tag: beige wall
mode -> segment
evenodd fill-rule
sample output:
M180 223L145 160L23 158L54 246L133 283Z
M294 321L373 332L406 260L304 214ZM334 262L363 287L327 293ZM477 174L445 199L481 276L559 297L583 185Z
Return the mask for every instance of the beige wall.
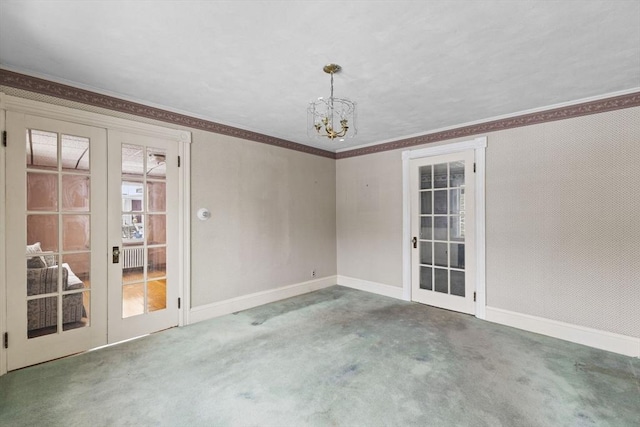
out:
M486 199L487 302L490 306L640 338L640 230L638 226L640 175L640 107L487 134ZM337 160L337 206L338 274L399 287L402 283L401 239L402 235L402 171L401 150Z
M354 278L395 286L402 287L402 163L399 151L390 151L381 153L338 160L336 167L336 185L338 274Z
M194 212L203 207L210 209L213 217L207 221L193 220L192 225L192 303L196 306L305 281L312 280L311 272L315 269L317 278L336 275L335 206L335 164L334 160L225 136L198 131L194 131L191 149L192 161L192 208Z

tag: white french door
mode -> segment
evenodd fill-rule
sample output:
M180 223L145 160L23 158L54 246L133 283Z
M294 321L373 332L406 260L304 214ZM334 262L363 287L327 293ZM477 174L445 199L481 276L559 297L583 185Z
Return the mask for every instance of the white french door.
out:
M110 343L120 341L178 325L179 308L178 301L178 143L172 140L131 134L109 130L109 212L108 237L111 256L109 267L109 305L108 339Z
M412 238L411 261L411 290L412 300L426 304L466 313L474 314L475 310L474 298L475 286L475 202L474 149L456 153L410 160L411 233Z
M105 229L107 209L106 195L106 130L98 128L7 111L8 141L6 155L6 198L7 202L6 229L7 330L8 334L7 369L12 370L107 344L106 298L107 282L107 263L103 254L107 243Z
M178 141L111 130L7 110L6 189L6 240L7 330L8 336L7 369L12 370L178 325L178 239L179 190L178 185Z

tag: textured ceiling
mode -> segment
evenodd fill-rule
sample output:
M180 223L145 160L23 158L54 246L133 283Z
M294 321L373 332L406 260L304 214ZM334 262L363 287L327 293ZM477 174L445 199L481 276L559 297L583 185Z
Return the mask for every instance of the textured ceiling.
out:
M5 68L217 122L332 151L422 134L438 129L575 100L640 88L640 1L370 1L295 1L0 1L0 66ZM328 62L340 63L344 70L335 77L335 96L350 98L358 103L358 136L341 142L307 138L307 102L329 93L329 77L321 69Z

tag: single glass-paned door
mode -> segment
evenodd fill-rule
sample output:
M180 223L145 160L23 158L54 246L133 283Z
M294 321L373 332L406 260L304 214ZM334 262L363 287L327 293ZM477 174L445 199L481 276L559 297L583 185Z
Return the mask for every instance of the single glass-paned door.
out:
M7 112L8 143L6 176L7 180L7 265L8 329L9 336L8 369L11 370L71 354L106 344L106 260L101 255L106 243L106 161L106 130L12 112Z
M110 265L109 300L109 342L115 342L178 325L178 255L177 251L178 229L178 151L177 142L155 138L110 131L109 161L117 170L110 168L109 187L110 202L109 235L112 258Z
M474 247L475 241L474 218L474 179L473 175L474 151L470 150L460 153L416 159L411 161L412 281L412 300L452 310L473 314L475 311L473 294L475 289L474 279L475 267Z

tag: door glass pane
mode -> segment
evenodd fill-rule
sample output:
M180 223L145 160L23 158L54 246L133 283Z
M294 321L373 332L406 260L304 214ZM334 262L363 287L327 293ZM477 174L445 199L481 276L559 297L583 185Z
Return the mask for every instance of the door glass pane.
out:
M148 201L149 205L148 208L149 212L162 212L166 211L166 182L147 182L148 197Z
M444 269L440 269L436 268L435 271L435 292L448 293L448 270Z
M430 242L420 242L420 262L421 264L432 265L432 243Z
M90 176L70 175L62 175L62 197L63 211L89 212L90 192Z
M454 214L458 214L464 211L464 189L454 189L449 191L449 202L450 206L449 213Z
M465 244L450 243L450 266L454 268L458 268L463 269L465 268Z
M166 308L166 279L157 279L159 280L148 281L148 304L147 306L148 312L158 311Z
M433 235L432 224L432 217L421 217L420 219L421 223L420 234L420 239L425 240L431 240Z
M447 223L448 217L441 217L439 216L434 218L434 240L447 240Z
M464 241L465 238L464 223L465 216L462 214L459 216L454 216L450 217L450 241Z
M447 214L447 190L439 190L434 192L434 214Z
M84 172L89 171L90 162L89 159L89 139L85 137L72 136L63 134L61 137L61 157L62 169L68 171L73 171Z
M144 187L142 182L123 181L122 186L122 212L143 212L144 200Z
M142 281L144 280L144 247L140 246L138 247L123 247L120 259L120 261L122 268L123 283L130 283Z
M451 295L454 295L464 297L465 295L465 273L461 271L455 271L453 270L450 272L451 276Z
M420 269L420 287L421 289L432 290L432 273L433 269L430 267L421 266Z
M426 166L420 167L420 188L423 189L431 189L432 187L432 169L431 165Z
M62 215L63 229L63 249L66 251L82 251L90 249L90 215Z
M432 212L432 191L426 191L420 193L421 201L421 206L420 213L423 214L431 214Z
M166 150L158 148L148 147L147 150L148 155L147 160L147 176L151 178L166 178Z
M30 267L28 262L26 271L27 277L27 296L42 295L44 294L57 293L59 289L59 270L57 266L47 267L35 267L37 268ZM41 257L31 258L36 259Z
M148 248L148 255L147 274L149 279L162 277L166 276L166 247L160 247L158 248Z
M27 175L27 211L50 211L54 212L58 210L58 178L57 174L45 173L37 173L29 172Z
M434 242L434 265L446 267L448 266L448 249L447 251L448 244L446 243Z
M450 187L457 187L464 186L465 173L464 168L464 161L454 162L450 163Z
M66 254L62 256L63 261L63 265L68 271L68 283L69 289L73 289L90 288L90 268L91 252L85 252L83 253Z
M139 315L144 313L145 288L144 283L135 283L137 284L125 285L123 287L123 318Z
M445 188L448 186L447 173L447 164L435 164L434 167L434 188Z
M26 164L28 168L57 170L58 166L58 148L57 141L58 137L57 133L37 130L33 129L28 129L26 135Z
M122 233L123 243L126 244L142 243L144 239L144 224L143 220L144 216L141 214L134 215L130 214L122 215Z
M58 298L57 296L50 296L52 297L38 298L27 301L27 324L28 338L33 338L45 335L53 334L57 333L58 318L57 314L58 310L57 304Z
M27 242L40 242L40 246L43 251L57 251L58 247L58 215L27 215Z
M156 214L154 215L147 215L148 221L147 227L148 231L148 244L152 245L159 244L166 244L166 215L162 214Z
M144 163L144 147L135 145L123 144L122 147L122 174L126 176L129 175L139 177L143 177Z
M63 308L62 306L63 314L63 329L64 331L72 329L76 329L82 327L89 326L89 321L88 312L85 308L90 306L89 301L89 292L78 292L70 294L63 295Z

